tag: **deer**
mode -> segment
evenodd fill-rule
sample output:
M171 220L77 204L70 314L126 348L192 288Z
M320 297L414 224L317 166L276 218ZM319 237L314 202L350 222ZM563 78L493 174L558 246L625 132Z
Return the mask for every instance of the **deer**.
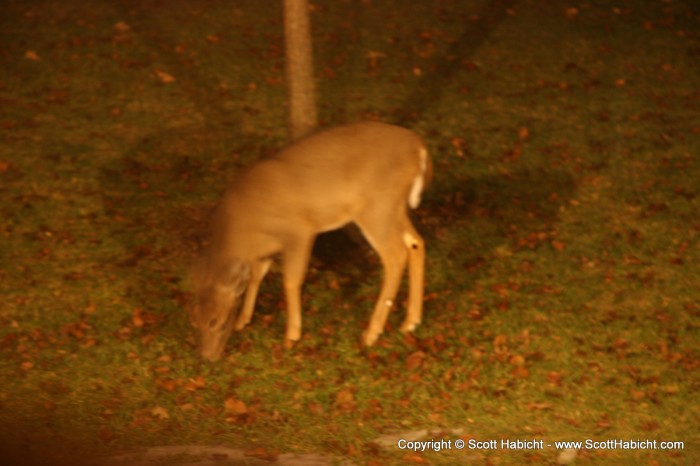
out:
M275 258L280 257L287 316L284 343L288 348L300 339L302 325L301 292L316 235L354 223L377 254L383 267L383 282L367 328L362 334L363 346L372 346L383 332L404 274L408 267L408 306L400 331L411 332L421 323L423 309L425 245L409 218L408 208L416 209L432 176L432 163L425 144L417 134L405 128L377 122L359 122L316 132L292 144L274 156L260 161L238 172L214 211L210 229L209 243L194 267L194 300L189 310L191 323L199 332L199 351L205 360L216 361L222 357L226 343L233 330L241 330L251 322L260 285Z

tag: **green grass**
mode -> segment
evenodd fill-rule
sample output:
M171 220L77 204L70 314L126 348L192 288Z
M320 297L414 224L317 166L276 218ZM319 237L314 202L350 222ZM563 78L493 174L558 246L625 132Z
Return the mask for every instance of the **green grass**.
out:
M691 0L607 2L522 1L422 2L314 2L313 23L321 119L328 125L370 117L408 126L425 136L434 160L436 178L415 218L428 246L425 320L413 338L398 335L399 312L376 347L364 352L358 343L379 287L380 265L370 250L325 237L304 288L304 337L293 350L283 350L284 305L278 268L265 281L252 326L231 338L224 361L208 365L198 358L184 308L191 292L186 274L208 213L236 169L273 153L286 142L281 4L250 1L4 1L0 15L0 443L15 462L105 455L138 447L181 444L220 445L278 453L317 453L346 457L359 464L556 464L557 450L447 450L417 454L378 446L377 438L427 429L433 438L578 440L643 439L686 442L683 450L582 450L576 464L700 464L699 407L700 228L698 192L700 141L700 12ZM163 461L182 465L183 457Z

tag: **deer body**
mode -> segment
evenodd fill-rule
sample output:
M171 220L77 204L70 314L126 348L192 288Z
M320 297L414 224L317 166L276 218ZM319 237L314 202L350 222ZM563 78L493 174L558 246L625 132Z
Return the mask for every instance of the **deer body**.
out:
M431 176L431 163L424 144L418 136L404 128L373 122L366 122L334 128L314 134L295 143L274 157L253 165L237 176L215 212L211 244L196 274L196 302L192 314L193 323L200 330L202 355L211 361L219 358L232 329L241 330L251 319L259 286L276 254L281 254L287 309L286 342L293 342L301 337L301 289L315 237L320 233L336 229L354 221L380 257L385 270L382 289L363 341L368 346L374 343L382 331L408 261L410 286L408 311L401 330L410 331L421 322L424 273L424 243L408 219L407 206L417 207L421 192ZM235 304L244 295L242 308L234 322Z

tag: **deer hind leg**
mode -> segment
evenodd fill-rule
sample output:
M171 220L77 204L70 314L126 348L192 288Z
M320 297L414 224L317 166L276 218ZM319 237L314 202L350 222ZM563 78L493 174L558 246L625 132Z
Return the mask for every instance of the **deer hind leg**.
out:
M390 311L393 306L408 259L411 265L411 278L420 279L415 286L413 283L409 292L411 304L411 316L404 324L410 331L420 320L420 305L416 306L413 302L422 302L422 270L420 261L422 248L422 241L413 229L404 211L397 216L384 216L376 212L372 215L358 220L358 225L369 242L379 255L384 268L384 275L380 294L371 317L369 325L363 336L363 343L367 346L373 345L383 331ZM418 249L413 248L417 243Z
M241 330L251 321L260 285L271 265L272 261L271 259L264 259L253 262L251 269L251 276L245 295L243 306L237 318L234 328L237 331Z
M409 300L407 312L405 319L400 328L401 332L412 332L420 322L421 324L424 287L425 247L424 240L418 235L408 219L407 221L403 236L404 243L408 251L409 285Z

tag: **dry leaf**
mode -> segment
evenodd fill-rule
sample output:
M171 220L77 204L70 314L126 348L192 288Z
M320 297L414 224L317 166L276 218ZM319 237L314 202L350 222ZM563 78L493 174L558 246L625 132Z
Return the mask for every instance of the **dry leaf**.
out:
M551 371L549 372L548 372L546 377L549 383L550 383L557 386L561 386L561 383L564 376L563 372Z
M428 463L426 459L424 458L420 452L412 452L406 454L402 457L402 461L406 463L426 464Z
M128 31L132 28L129 25L122 21L120 21L114 25L114 30L119 33L123 33Z
M335 404L340 410L346 411L350 411L355 410L356 406L353 392L348 388L340 390L336 395Z
M36 52L32 50L28 50L25 54L25 58L34 61L38 61L41 59L40 58Z
M556 250L558 251L562 251L566 249L566 244L560 241L556 240L552 240L551 242L551 246Z
M386 54L382 53L384 52L374 51L371 50L367 52L366 57L368 61L368 67L371 68L376 68L379 60L385 58L386 58Z
M206 382L203 376L200 375L194 378L190 378L188 382L184 385L185 390L190 391L195 391L195 390L204 388L206 386Z
M156 378L156 383L158 387L172 393L173 392L177 389L177 384L175 380L169 379L160 379Z
M680 389L678 385L674 384L669 384L671 385L666 385L662 387L661 388L662 392L666 393L667 394L676 394L680 392Z
M406 368L409 370L413 370L421 366L421 364L427 355L421 351L416 351L407 357L406 362Z
M526 406L527 409L532 411L533 410L548 410L552 408L552 404L547 402L535 402L531 403L528 403Z
M161 70L156 70L155 73L156 76L162 83L167 84L171 83L175 81L175 78L171 75Z
M502 353L507 351L507 336L505 335L500 334L495 336L493 342L494 352L497 353Z
M143 311L139 308L135 308L132 314L132 322L133 326L139 328L143 327L145 323L143 319L142 312Z
M610 419L608 414L606 413L605 415L604 413L596 423L596 427L600 429L609 429L612 425L612 423Z
M520 367L525 365L525 359L522 355L516 354L515 354L510 357L509 362L512 365Z
M565 17L570 20L572 20L576 19L579 14L579 10L577 8L573 7L568 7L564 12Z
M150 412L153 416L159 419L166 420L164 419L169 419L169 414L166 408L164 408L160 406L155 406L157 407L152 408Z
M225 412L229 414L242 415L247 413L248 409L245 403L232 397L228 397L224 402L224 406Z
M185 412L194 410L194 405L191 403L185 403L178 406L181 411Z

